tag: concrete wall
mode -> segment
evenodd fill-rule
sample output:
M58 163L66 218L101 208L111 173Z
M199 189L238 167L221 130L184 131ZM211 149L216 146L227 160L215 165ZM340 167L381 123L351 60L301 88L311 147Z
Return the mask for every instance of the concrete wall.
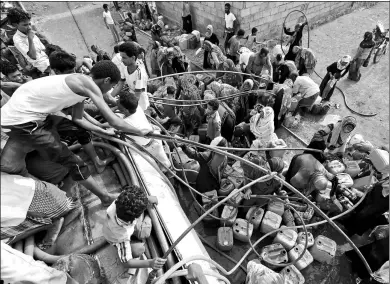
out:
M334 2L324 1L322 2L229 2L232 6L231 11L237 18L240 28L244 29L248 35L253 27L258 28L258 40L265 40L280 36L283 22L286 16L293 10L299 10L305 12L311 27L328 21L361 7L373 6L377 2ZM193 28L199 30L203 35L207 25L212 24L218 37L222 36L224 28L224 6L225 2L208 2L190 2L191 12L193 23ZM173 2L166 1L162 2L156 2L158 12L164 16L166 24L175 24L181 27L182 25L181 15L182 11L182 2ZM302 15L299 13L292 13L288 18L286 22L286 26L292 28Z

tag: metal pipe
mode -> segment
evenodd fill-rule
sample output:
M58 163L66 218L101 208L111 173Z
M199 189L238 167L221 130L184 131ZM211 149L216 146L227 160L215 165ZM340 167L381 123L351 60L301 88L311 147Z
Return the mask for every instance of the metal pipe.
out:
M292 131L284 126L285 125L281 125L281 127L287 131L292 135L303 144L303 145L308 146L308 143L302 139L302 138Z

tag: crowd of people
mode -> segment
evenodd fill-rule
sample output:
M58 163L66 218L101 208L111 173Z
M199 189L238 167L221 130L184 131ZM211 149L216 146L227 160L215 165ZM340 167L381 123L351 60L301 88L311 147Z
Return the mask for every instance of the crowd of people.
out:
M307 196L314 197L338 185L337 171L331 166L338 162L345 168L352 161L359 161L359 179L373 174L376 178L372 186L379 189L370 191L361 206L343 223L349 235L361 234L379 225L389 224L382 216L388 209L388 174L389 166L388 149L375 147L354 131L358 123L354 117L347 116L317 132L304 153L295 155L288 167L282 156L256 149L273 147L280 141L274 131L283 124L287 125L302 109L321 116L331 108L329 103L338 81L349 72L352 61L357 64L357 73L375 43L371 32L367 32L354 58L347 54L327 67L327 72L320 86L311 77L317 62L315 51L302 46L302 34L307 22L297 24L293 32L284 27L285 33L291 37L289 49L284 57L280 46L258 47L256 27L245 37L245 30L237 29L236 18L231 11L228 2L225 6L225 21L224 48L213 30L213 25L208 25L203 44L203 67L216 70L216 76L201 74L183 74L156 80L150 77L182 73L188 70L188 62L178 46L171 46L161 37L165 27L161 16L151 28L152 44L149 73L145 57L147 48L137 43L135 32L125 42L118 33L107 4L103 5L103 17L107 28L111 30L116 43L113 58L97 48L97 59L80 58L49 42L32 28L30 14L18 8L8 10L7 40L2 39L1 68L1 165L2 199L1 203L2 279L7 282L21 282L42 283L51 279L52 283L77 283L69 275L38 264L31 266L32 259L16 251L5 243L33 228L52 223L78 206L74 196L61 190L67 182L76 181L98 197L107 210L107 217L103 225L103 234L107 241L116 247L121 261L127 269L144 268L160 269L165 264L165 259L140 260L144 246L130 241L138 219L149 205L157 203L157 198L147 195L137 186L124 187L121 194L112 194L99 187L85 161L68 148L78 141L94 165L97 173L101 173L114 158L100 159L92 143L93 132L113 136L116 131L130 133L131 140L144 148L161 162L160 168L165 174L174 168L161 140L145 137L151 133L161 133L162 128L152 123L149 117L153 118L172 134L216 147L244 148L251 149L237 154L256 164L276 173ZM224 155L191 147L183 143L179 145L187 157L199 163L199 172L195 181L197 190L202 193L218 190L228 184L228 177L232 170L240 173L244 180L254 180L266 174L245 165L233 163ZM252 194L282 194L284 189L277 180L255 184L243 194L244 205L263 206L266 202L261 199L250 199ZM192 32L192 23L189 3L183 2L183 30ZM336 193L321 207L332 214L341 209L334 203ZM197 202L207 208L198 194ZM380 156L382 160L372 158L373 153ZM30 274L18 273L25 268ZM105 122L99 122L95 117L102 117ZM319 154L309 149L323 150ZM9 264L2 262L5 255ZM34 270L36 279L30 278ZM16 268L10 263L18 263Z

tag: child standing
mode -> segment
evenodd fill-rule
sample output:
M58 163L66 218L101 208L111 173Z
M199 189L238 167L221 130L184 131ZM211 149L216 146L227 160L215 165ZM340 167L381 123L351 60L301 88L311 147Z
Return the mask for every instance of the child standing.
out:
M106 27L111 30L112 34L113 34L115 43L117 43L120 41L120 37L118 32L115 26L115 24L114 19L113 21L110 11L108 10L108 6L109 5L105 4L103 6L104 11L103 13L103 17Z
M130 240L132 235L133 235L137 220L147 208L149 204L157 204L157 198L153 196L146 196L145 192L140 187L133 185L124 188L120 195L118 197L107 209L107 216L103 226L103 234L107 241L117 248L119 257L124 266L131 269L140 268L150 268L158 270L165 264L166 260L164 259L158 258L146 260L140 260L139 257L144 253L145 248L143 243L136 243ZM132 270L128 272L132 275Z
M207 117L207 136L210 140L211 141L215 138L219 136L221 136L221 120L218 112L219 104L218 100L212 100L208 102L206 111Z

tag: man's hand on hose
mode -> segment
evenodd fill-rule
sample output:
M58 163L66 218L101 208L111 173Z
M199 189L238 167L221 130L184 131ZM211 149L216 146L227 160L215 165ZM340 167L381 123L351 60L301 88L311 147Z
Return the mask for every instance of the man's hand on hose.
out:
M158 269L162 268L166 261L166 259L158 258L154 258L156 259L151 260L150 264L150 268L152 268L154 270L160 270Z
M252 189L247 189L244 195L244 198L248 200L251 198L252 191L250 190Z

